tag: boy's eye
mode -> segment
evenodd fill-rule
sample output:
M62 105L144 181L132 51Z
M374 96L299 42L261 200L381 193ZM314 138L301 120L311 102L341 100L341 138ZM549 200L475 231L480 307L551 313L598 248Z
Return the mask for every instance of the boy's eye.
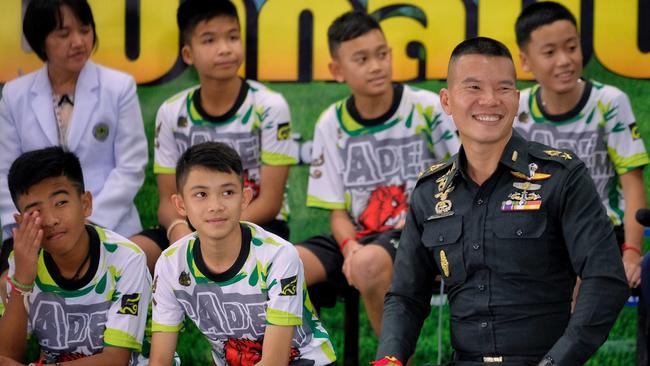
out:
M203 198L207 197L207 193L205 192L197 192L193 195L198 198Z
M364 56L360 57L359 57L355 59L355 61L357 64L361 64L365 63L365 62L367 58Z
M61 200L63 201L58 201L55 203L55 207L61 207L65 205L69 201Z
M230 196L234 194L235 193L234 190L227 190L223 192L223 195L226 196Z

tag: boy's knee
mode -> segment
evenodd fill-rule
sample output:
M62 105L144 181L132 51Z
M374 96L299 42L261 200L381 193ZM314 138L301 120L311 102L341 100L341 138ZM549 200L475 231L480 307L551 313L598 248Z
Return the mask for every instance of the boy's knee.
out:
M371 289L377 286L385 285L385 282L390 282L390 276L392 272L392 262L387 254L385 259L372 250L360 250L352 256L351 271L356 284L360 291L367 289Z

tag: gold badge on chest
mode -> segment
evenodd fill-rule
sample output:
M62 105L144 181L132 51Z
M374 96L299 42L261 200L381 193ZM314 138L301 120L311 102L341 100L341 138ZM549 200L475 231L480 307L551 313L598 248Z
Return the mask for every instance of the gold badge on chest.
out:
M529 170L528 175L515 171L511 172L513 176L524 181L517 181L513 182L513 187L517 189L522 190L508 194L508 199L502 202L501 209L502 212L529 211L540 210L542 202L541 195L535 192L541 189L542 185L538 183L533 183L533 181L540 181L545 180L551 177L551 174L543 173L538 173L538 164L532 163L528 165Z
M449 277L450 275L449 263L447 258L446 253L444 250L440 250L440 264L443 271L443 273L445 277Z
M429 217L428 219L435 219L450 216L454 214L452 201L449 199L448 195L454 190L454 186L448 183L448 179L453 179L452 174L455 170L455 162L451 169L442 176L437 179L436 180L438 191L434 196L438 201L435 206L435 214Z

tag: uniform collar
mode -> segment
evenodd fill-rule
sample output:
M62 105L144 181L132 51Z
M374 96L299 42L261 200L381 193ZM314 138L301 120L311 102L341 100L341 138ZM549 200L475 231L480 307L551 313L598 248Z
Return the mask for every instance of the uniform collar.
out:
M513 170L524 174L527 176L530 174L529 167L528 141L523 138L517 131L513 130L513 134L508 142L500 159L500 163Z
M499 162L510 169L521 173L527 176L530 175L528 153L528 141L523 138L517 131L513 130L512 136L506 145ZM448 174L450 178L442 189L446 189L452 182L456 176L461 175L466 180L471 180L466 172L467 160L462 144L459 151L451 160L452 164Z

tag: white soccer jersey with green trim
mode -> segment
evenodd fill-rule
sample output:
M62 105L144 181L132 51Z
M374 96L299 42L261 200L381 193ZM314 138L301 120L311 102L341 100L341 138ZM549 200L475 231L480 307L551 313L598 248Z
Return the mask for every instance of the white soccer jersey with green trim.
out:
M236 360L247 360L253 364L260 359L264 334L267 324L295 327L292 345L290 365L327 365L335 361L335 354L327 333L318 320L305 288L303 268L296 249L288 242L252 223L241 222L242 248L234 265L224 273L214 275L203 262L199 240L196 233L189 235L175 243L163 252L156 264L153 294L153 332L177 332L182 328L185 315L192 320L211 344L213 360L219 366L227 365Z
M358 226L361 235L388 230L405 217L408 197L416 182L419 174L437 160L447 159L458 151L460 144L455 127L450 117L443 111L437 94L404 85L400 100L397 94L391 110L382 123L363 125L351 115L348 99L337 102L324 111L316 124L308 189L307 206L329 209L346 209ZM400 88L397 84L395 89L398 94Z
M41 250L38 261L38 271L34 290L28 297L28 333L35 337L39 342L45 363L62 362L100 353L105 346L119 347L133 350L130 365L147 365L146 360L139 353L142 347L151 289L151 277L147 268L145 254L137 246L118 234L95 226L86 226L91 237L90 245L93 252L89 272L80 281L87 283L76 289L70 289L53 265L52 259ZM11 276L16 271L12 252L9 262Z
M210 117L203 110L200 104L200 90L198 86L182 91L164 102L157 112L156 122L154 159L154 174L174 174L177 160L188 147L207 141L218 141L228 144L239 153L243 165L245 186L252 189L254 198L258 196L260 184L260 165L280 166L293 165L298 162L299 153L298 144L292 139L290 111L288 105L282 95L269 89L260 83L246 79L242 84L240 94L231 111L218 118ZM288 206L284 203L284 211L276 218L286 220Z
M596 186L602 201L614 225L619 225L623 223L624 204L619 176L635 169L644 167L649 161L643 142L637 128L634 115L627 95L615 87L588 80L585 86L585 92L575 109L562 116L553 116L546 114L541 105L540 84L521 92L519 112L514 124L515 129L526 138L557 148L572 150L585 163Z

